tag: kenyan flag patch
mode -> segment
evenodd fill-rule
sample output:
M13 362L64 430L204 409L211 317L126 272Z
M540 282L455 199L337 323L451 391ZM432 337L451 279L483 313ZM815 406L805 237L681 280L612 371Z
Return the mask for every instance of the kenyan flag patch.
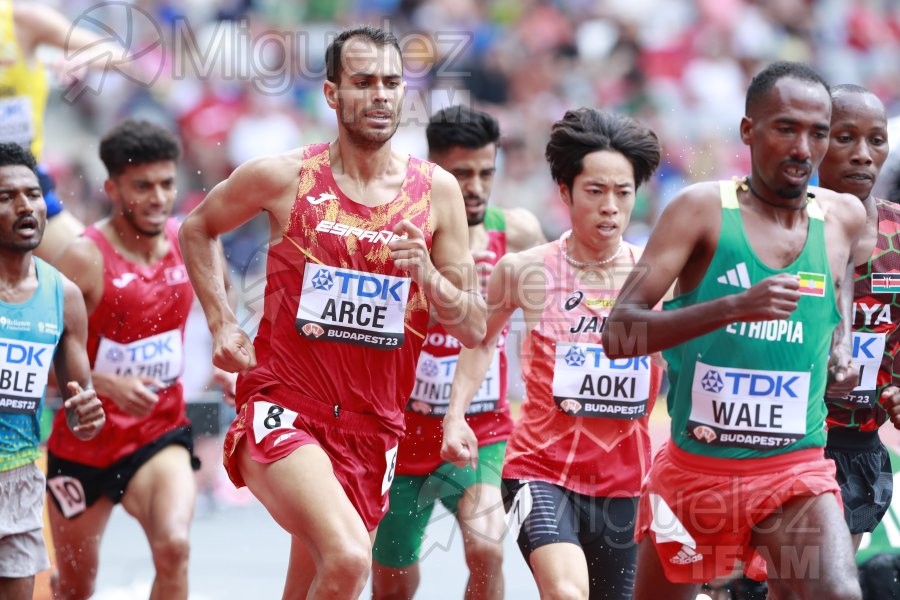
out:
M818 273L798 272L799 284L799 292L803 295L823 297L825 294L826 275Z
M900 292L900 273L872 273L871 278L871 293L896 293Z

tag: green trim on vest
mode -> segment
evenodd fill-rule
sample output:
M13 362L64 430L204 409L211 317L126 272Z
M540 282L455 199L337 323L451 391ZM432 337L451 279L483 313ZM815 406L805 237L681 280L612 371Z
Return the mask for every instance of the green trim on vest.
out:
M500 208L490 206L486 208L483 224L488 231L506 231L506 222L504 210Z

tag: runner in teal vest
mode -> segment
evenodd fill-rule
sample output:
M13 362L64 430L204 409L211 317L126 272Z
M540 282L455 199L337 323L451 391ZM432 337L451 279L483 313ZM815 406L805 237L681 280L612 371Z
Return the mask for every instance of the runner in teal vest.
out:
M40 455L40 419L50 366L54 366L58 380L68 384L63 390L69 426L79 438L88 439L99 433L105 418L101 403L90 386L90 372L86 351L87 317L80 291L55 269L31 254L40 242L46 221L46 210L32 153L13 143L0 143L0 598L13 600L30 599L33 593L35 573L50 566L42 533L42 518L45 478L34 462Z
M841 515L833 462L823 456L826 378L838 389L854 387L857 377L851 363L849 328L837 327L841 294L852 292L848 270L852 252L865 228L865 212L857 199L818 188L808 193L809 178L827 151L832 104L827 84L805 64L780 62L768 66L751 81L740 129L742 141L750 147L751 176L730 182L704 182L683 190L668 206L653 231L644 254L605 324L603 344L611 359L665 350L671 382L668 404L672 420L672 440L657 455L642 488L636 535L640 542L635 600L693 598L701 582L731 575L738 565L755 580L766 579L776 597L854 600L861 598L850 539ZM660 311L649 311L675 282L677 296Z

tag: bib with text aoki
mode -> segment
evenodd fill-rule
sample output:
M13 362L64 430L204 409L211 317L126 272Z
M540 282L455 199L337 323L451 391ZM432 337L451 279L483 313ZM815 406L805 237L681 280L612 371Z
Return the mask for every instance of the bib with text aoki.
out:
M575 416L600 417L618 419L635 419L646 415L650 386L650 360L648 356L619 359L609 359L605 354L601 345L594 344L557 342L552 389L554 400L562 412Z
M406 307L411 284L411 279L321 265L307 264L295 323L298 331L305 337L384 349L393 349L403 345Z

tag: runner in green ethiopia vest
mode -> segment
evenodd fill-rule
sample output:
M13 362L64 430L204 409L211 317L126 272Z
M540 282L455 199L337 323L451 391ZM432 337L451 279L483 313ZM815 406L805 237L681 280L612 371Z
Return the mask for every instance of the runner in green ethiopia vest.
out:
M701 303L750 288L754 284L779 272L799 276L801 297L796 310L785 320L734 323L668 349L662 353L668 362L671 385L668 398L673 440L681 449L695 454L728 458L754 458L826 445L824 393L828 358L834 328L840 319L825 248L822 211L813 198L808 205L809 224L806 245L793 263L782 269L774 269L761 262L747 240L733 181L721 181L722 221L719 242L705 276L695 289L664 304L666 310Z

